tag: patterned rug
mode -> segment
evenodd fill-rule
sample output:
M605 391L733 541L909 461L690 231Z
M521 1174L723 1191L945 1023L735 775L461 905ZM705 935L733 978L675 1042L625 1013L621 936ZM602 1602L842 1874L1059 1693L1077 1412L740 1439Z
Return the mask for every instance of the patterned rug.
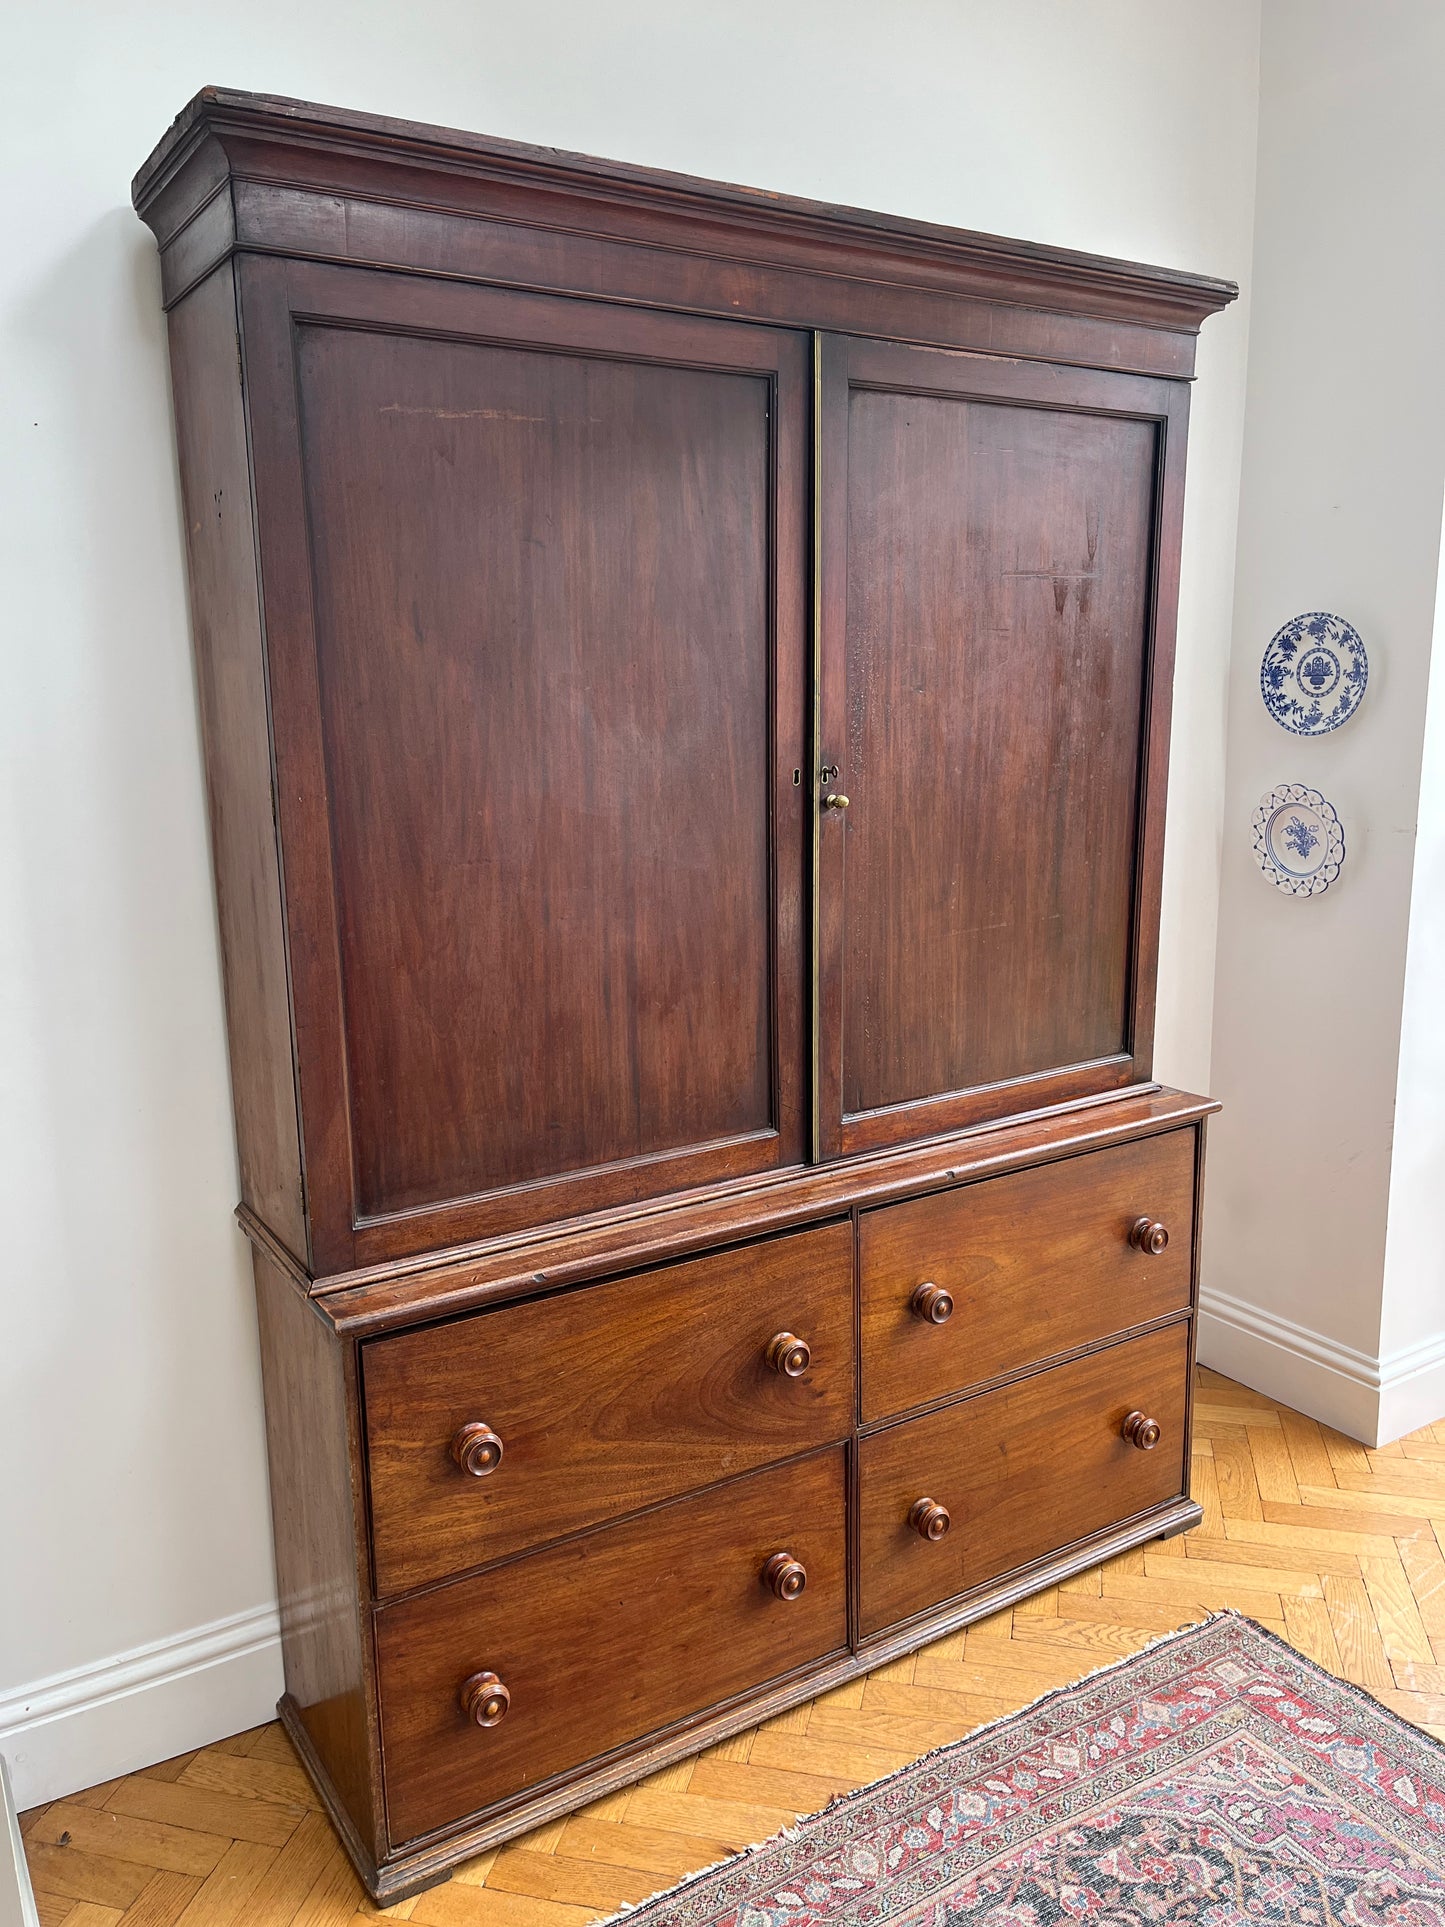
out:
M831 1805L822 1813L627 1913L627 1927L874 1927L1044 1927L1086 1919L1117 1927L1199 1927L1293 1923L1317 1927L1445 1927L1445 1747L1239 1615L1227 1612L1177 1634Z

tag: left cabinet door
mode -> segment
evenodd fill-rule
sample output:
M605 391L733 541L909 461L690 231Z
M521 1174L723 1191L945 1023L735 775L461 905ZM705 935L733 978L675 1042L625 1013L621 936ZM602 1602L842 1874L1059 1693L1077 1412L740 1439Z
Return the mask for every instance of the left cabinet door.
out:
M805 622L807 340L778 331L253 256L241 264L241 311L314 1269L332 1271L796 1162L802 1152Z

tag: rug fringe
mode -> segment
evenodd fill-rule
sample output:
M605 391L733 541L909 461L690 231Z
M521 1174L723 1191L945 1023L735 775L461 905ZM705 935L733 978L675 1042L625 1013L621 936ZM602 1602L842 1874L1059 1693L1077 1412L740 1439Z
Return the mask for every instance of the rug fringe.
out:
M794 1824L737 1850L634 1903L627 1903L593 1927L611 1927L661 1900L683 1894L691 1886L724 1867L758 1853L768 1846L797 1838L805 1828L847 1802L858 1800L901 1774L910 1773L941 1754L1037 1710L1051 1700L1190 1633L1197 1632L1221 1620L1237 1620L1247 1618L1234 1609L1221 1609L1159 1635L1131 1652L1105 1662L1058 1687L1051 1688L1015 1710L984 1723L955 1740L942 1743L914 1759L909 1764L862 1786L833 1796L822 1808L798 1817Z

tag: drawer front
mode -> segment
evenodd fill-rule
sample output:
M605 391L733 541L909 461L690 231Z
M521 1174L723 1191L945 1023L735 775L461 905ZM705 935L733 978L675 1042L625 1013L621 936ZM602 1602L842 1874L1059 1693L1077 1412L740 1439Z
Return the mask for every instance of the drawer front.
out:
M571 1768L846 1647L845 1454L840 1448L756 1474L376 1612L377 1650L389 1828L394 1845L528 1790ZM460 1699L465 1682L479 1673L495 1674L510 1696L501 1721L485 1728L467 1717ZM807 1583L796 1597L779 1597L763 1571L780 1552L803 1566Z
M873 1633L1184 1492L1188 1326L1183 1323L1115 1346L869 1436L860 1445L861 1630ZM1147 1450L1125 1437L1126 1419L1138 1411L1159 1425L1158 1443ZM949 1515L942 1537L926 1537L930 1516L920 1502L931 1501Z
M864 1213L861 1223L862 1407L865 1423L881 1419L1181 1309L1190 1301L1195 1137L1192 1129L1156 1136ZM1130 1243L1131 1230L1139 1221L1165 1226L1169 1244L1158 1254ZM952 1299L952 1314L934 1323L920 1289L930 1284Z
M848 1225L836 1224L367 1345L363 1365L376 1587L381 1597L517 1552L691 1489L848 1436L853 1410L852 1240ZM803 1370L798 1355L768 1361L773 1340L787 1333L809 1347Z

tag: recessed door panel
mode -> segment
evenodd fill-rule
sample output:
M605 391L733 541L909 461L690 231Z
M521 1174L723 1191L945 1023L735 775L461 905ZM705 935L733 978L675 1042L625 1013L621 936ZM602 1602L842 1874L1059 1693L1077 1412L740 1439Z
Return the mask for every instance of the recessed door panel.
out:
M806 795L796 787L805 692L801 646L804 347L789 336L469 289L417 289L309 270L326 300L292 298L296 482L304 513L316 724L307 773L324 788L332 931L296 932L309 963L330 957L336 1045L316 1043L333 1109L323 1118L311 1083L312 1174L346 1187L349 1220L375 1255L551 1218L785 1162L799 1154L802 837Z
M825 1150L860 1148L1130 1081L1159 444L1158 420L1077 405L1069 386L1099 379L1061 371L1057 401L1032 372L927 351L828 343L823 432L824 573L821 760L849 807L824 811L818 835L828 913L823 917L820 1124Z

